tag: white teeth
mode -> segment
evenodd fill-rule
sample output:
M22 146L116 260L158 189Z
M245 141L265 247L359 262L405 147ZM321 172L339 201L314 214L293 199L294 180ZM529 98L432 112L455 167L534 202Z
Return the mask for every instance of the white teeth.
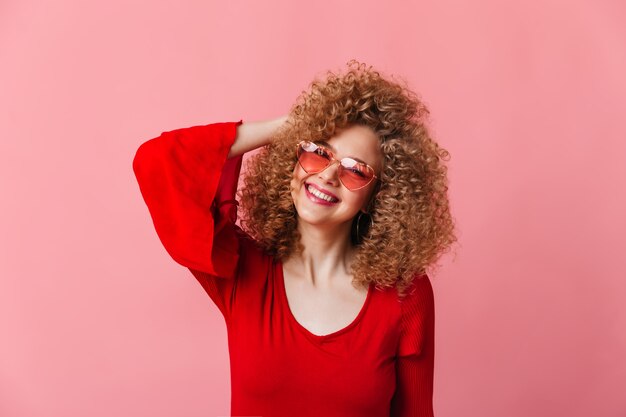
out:
M331 202L337 201L336 199L323 193L309 185L307 185L307 187L308 191L316 197Z

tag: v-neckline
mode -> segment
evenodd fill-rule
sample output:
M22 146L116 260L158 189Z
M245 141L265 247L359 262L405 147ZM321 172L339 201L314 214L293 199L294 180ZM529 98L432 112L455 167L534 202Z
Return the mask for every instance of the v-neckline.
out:
M281 292L282 300L286 308L289 319L294 325L311 338L318 341L324 340L338 336L347 332L357 325L361 320L365 313L373 293L373 285L370 283L368 287L366 298L359 312L353 320L349 324L342 328L325 335L318 335L313 333L298 322L291 309L286 292L284 272L284 268L282 262L278 261L277 269L279 273L278 275L279 285Z

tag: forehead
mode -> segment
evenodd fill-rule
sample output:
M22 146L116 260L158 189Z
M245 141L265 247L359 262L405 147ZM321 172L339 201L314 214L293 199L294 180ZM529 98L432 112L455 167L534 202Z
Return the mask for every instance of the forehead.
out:
M366 126L358 125L354 125L337 131L332 137L324 141L317 141L315 142L324 144L332 150L336 158L350 157L370 165L378 171L382 168L382 153L379 138L373 130Z

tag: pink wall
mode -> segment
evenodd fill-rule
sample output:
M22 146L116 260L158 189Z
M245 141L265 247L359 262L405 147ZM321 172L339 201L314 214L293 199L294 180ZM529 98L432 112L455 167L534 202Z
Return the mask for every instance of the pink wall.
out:
M138 144L168 129L218 121L257 120L282 115L314 76L356 58L406 78L430 106L435 137L451 152L450 195L461 234L456 256L446 255L434 280L437 312L435 407L438 417L617 417L626 415L626 255L626 124L626 8L621 1L581 1L503 2L494 0L419 2L327 1L212 2L118 1L109 2L4 0L0 5L0 234L0 416L35 416L215 416L229 413L229 378L224 321L191 275L168 257L157 238L132 174L131 161Z

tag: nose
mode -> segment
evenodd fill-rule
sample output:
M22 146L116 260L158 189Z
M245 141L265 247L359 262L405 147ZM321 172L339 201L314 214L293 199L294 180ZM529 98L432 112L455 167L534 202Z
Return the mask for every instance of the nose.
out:
M339 161L332 161L326 168L318 173L318 177L325 182L334 186L339 186L338 177L338 169Z

